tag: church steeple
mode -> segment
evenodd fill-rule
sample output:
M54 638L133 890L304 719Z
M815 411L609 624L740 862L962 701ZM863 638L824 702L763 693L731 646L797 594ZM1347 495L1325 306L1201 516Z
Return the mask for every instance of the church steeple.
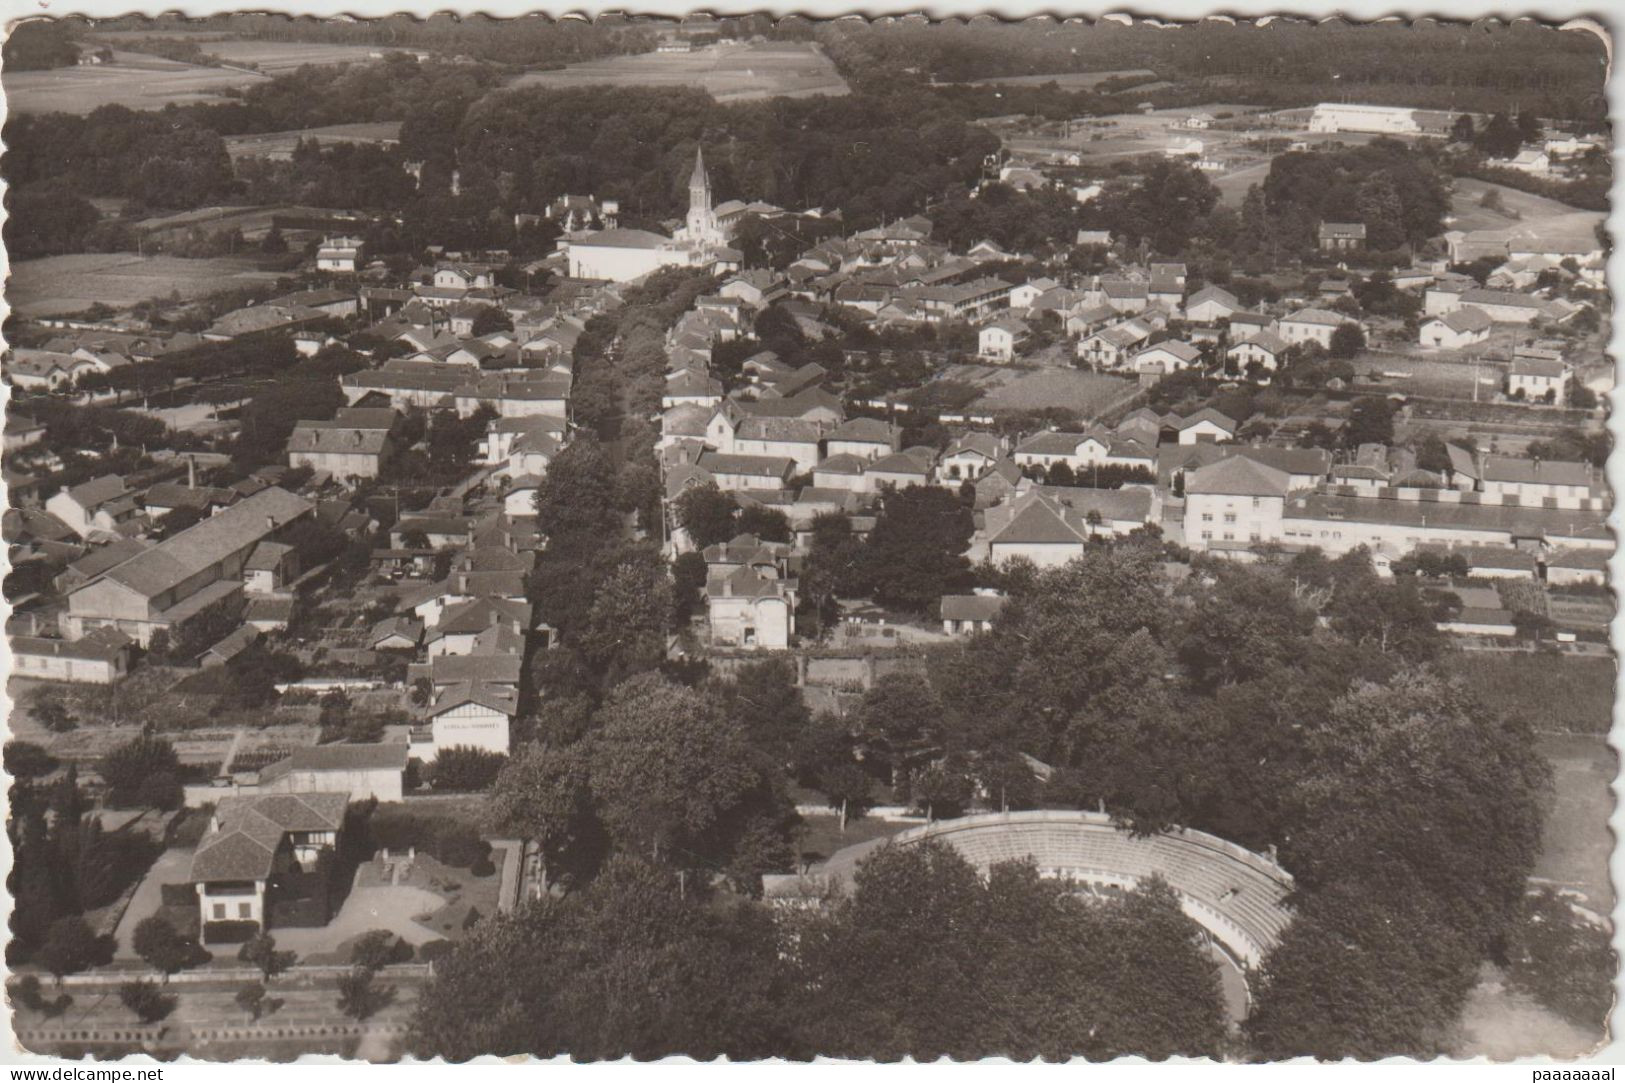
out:
M700 244L718 244L723 241L713 211L712 194L708 175L703 160L703 149L697 147L695 163L689 183L690 202L687 217L687 237L689 241Z

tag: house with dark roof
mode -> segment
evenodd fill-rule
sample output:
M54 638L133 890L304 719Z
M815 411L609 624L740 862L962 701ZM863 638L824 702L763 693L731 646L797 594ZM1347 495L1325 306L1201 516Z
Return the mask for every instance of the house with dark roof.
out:
M1249 367L1255 364L1264 370L1274 372L1282 363L1288 343L1277 334L1266 328L1257 331L1241 339L1227 349L1226 354L1238 372L1247 373Z
M198 895L201 921L200 943L209 944L211 933L222 934L235 923L251 923L261 931L271 928L270 915L279 902L315 898L325 924L327 891L325 883L312 892L309 878L318 874L325 853L331 856L337 848L350 795L342 791L222 797L216 804L208 829L193 854L189 877Z
M1518 458L1506 456L1486 456L1483 462L1483 493L1517 498L1523 504L1538 505L1544 501L1555 502L1557 506L1578 507L1590 498L1594 472L1588 463Z
M105 571L69 594L62 622L66 637L77 640L96 627L113 627L148 647L153 634L162 628L172 637L183 624L208 611L241 605L245 563L261 543L275 538L290 525L311 515L314 503L274 486L249 497Z
M1347 223L1321 222L1318 228L1318 241L1321 251L1338 252L1357 250L1364 247L1367 235L1367 226L1363 223Z
M1578 549L1560 548L1549 554L1544 561L1547 583L1553 587L1578 585L1588 583L1599 584L1606 583L1608 576L1608 563L1612 552L1602 549Z
M794 616L797 603L797 581L783 576L781 567L743 564L730 571L720 571L708 577L706 588L708 624L711 643L716 646L750 649L788 649L795 631Z
M1563 406L1566 400L1569 370L1562 360L1525 357L1515 357L1509 367L1507 381L1507 393L1514 398L1534 402L1547 402L1556 406Z
M944 634L959 636L990 631L994 620L1007 602L1006 596L996 591L980 591L970 595L943 595L938 606Z
M120 538L108 544L92 548L82 557L72 562L56 577L54 584L59 592L66 594L78 586L97 577L107 570L150 548L154 544L141 538Z

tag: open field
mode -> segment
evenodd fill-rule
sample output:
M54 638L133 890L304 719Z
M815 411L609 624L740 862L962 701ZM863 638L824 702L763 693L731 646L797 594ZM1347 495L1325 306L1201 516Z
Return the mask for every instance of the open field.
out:
M1134 382L1122 378L1067 368L1048 368L1026 371L988 366L959 365L945 375L949 379L974 384L984 389L982 396L970 405L973 411L1020 411L1057 407L1074 411L1085 417L1094 417L1134 390Z
M9 109L15 112L60 112L85 115L104 105L117 104L137 109L157 109L169 104L189 104L219 100L219 92L227 88L247 86L268 77L253 72L183 64L135 54L115 53L115 63L39 71L7 72L1 78Z
M1091 88L1111 79L1133 77L1141 77L1148 81L1156 78L1156 73L1149 69L1128 69L1122 70L1095 72L1080 72L1017 76L1005 76L969 81L963 85L986 86L1040 86L1053 83L1066 90L1081 90Z
M1451 228L1465 231L1488 230L1538 231L1541 235L1580 239L1593 239L1596 224L1606 218L1604 212L1580 210L1552 199L1471 178L1457 178L1451 197ZM1499 190L1505 214L1481 207L1479 203L1488 189Z
M246 256L188 259L164 256L142 257L134 253L68 254L12 264L7 299L14 312L24 316L39 317L79 312L98 302L116 308L178 293L181 299L187 301L255 283L274 280L278 276L259 270L258 258Z
M226 138L227 151L234 158L257 156L275 159L289 159L298 139L315 139L324 145L335 143L394 143L398 140L401 124L398 120L383 122L344 124L309 129L235 136Z
M240 68L199 66L116 49L113 63L4 74L1 80L10 110L21 112L59 112L85 114L110 103L138 109L156 109L168 104L188 104L219 100L219 92L229 88L244 87L305 64L322 65L369 61L378 50L363 46L268 42L198 35L195 39L203 50L233 64L253 63L260 72ZM136 33L137 38L180 36L166 33ZM119 45L117 38L109 34L108 44Z
M369 46L298 42L285 42L228 38L220 40L204 40L199 43L204 52L214 55L231 64L252 64L262 72L274 74L307 65L330 65L344 63L362 63L379 58L384 50Z
M1505 364L1485 362L1476 366L1457 359L1453 352L1441 351L1437 357L1363 353L1352 362L1359 377L1389 373L1405 373L1405 378L1380 378L1385 390L1427 396L1472 399L1474 392L1474 379L1479 380L1478 393L1482 401L1491 401L1501 389L1506 370Z
M778 96L847 95L849 88L819 46L801 43L774 43L757 45L713 46L686 53L653 53L615 57L572 65L558 70L532 72L519 76L509 86L570 88L595 85L642 87L677 86L703 88L719 102L755 100Z

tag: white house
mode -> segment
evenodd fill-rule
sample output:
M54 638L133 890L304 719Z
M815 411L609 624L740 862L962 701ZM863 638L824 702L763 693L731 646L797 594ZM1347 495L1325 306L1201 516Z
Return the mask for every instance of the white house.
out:
M1177 340L1166 340L1135 353L1132 364L1135 370L1143 375L1162 375L1187 369L1200 360L1200 350L1192 344Z
M1443 316L1429 318L1420 324L1419 331L1419 341L1422 346L1445 349L1460 349L1488 340L1493 321L1480 309L1469 307L1462 307Z
M1179 436L1178 442L1184 446L1205 442L1223 442L1233 439L1237 430L1237 423L1229 417L1211 408L1205 408L1190 416L1182 419L1177 425Z
M789 647L794 631L794 613L796 606L795 581L768 576L760 568L742 565L732 571L710 577L706 586L711 641L714 645L752 649L782 650Z
M1029 309L1035 299L1060 285L1053 278L1039 277L1013 287L1010 293L1009 305L1013 309Z
M127 673L134 641L116 630L103 627L75 641L27 636L11 636L13 675L32 679L75 683L112 684Z
M1516 156L1505 163L1506 167L1535 176L1545 176L1551 172L1551 162L1547 153L1541 149L1527 148L1520 151Z
M1274 331L1260 330L1227 349L1227 356L1243 374L1255 363L1268 371L1273 372L1279 368L1287 343Z
M1323 309L1305 308L1281 319L1278 326L1278 334L1289 346L1313 341L1323 348L1329 348L1333 333L1342 324L1352 322L1348 317Z
M250 922L262 930L269 927L268 894L274 894L274 881L291 874L315 871L324 851L331 854L337 847L350 795L342 792L224 796L216 805L207 830L193 854L189 877L199 899L200 943L208 944L210 933L222 923Z
M1549 394L1551 405L1562 406L1566 399L1567 367L1560 361L1526 358L1514 358L1508 373L1508 394L1533 402L1546 402Z
M1235 455L1189 473L1185 482L1185 533L1187 546L1198 550L1236 548L1279 539L1281 521L1290 481L1288 474L1245 457Z
M868 461L872 461L900 450L901 431L896 425L875 419L858 417L847 420L829 432L825 438L825 454L830 457L847 455Z
M346 237L327 238L318 250L317 257L317 270L330 273L353 273L357 271L362 256L363 242L360 238Z
M1483 493L1517 497L1520 502L1533 504L1546 500L1553 500L1561 507L1579 507L1591 497L1592 471L1587 463L1552 460L1535 460L1493 455L1485 458L1483 466Z
M1081 340L1077 352L1078 357L1098 369L1113 369L1126 365L1133 352L1150 337L1152 331L1150 327L1138 320L1128 320L1096 332Z
M979 356L985 359L1006 363L1014 358L1016 346L1028 335L1030 329L1024 321L1012 318L996 320L982 327L979 332Z
M1242 308L1236 296L1218 286L1208 285L1189 297L1185 305L1185 317L1188 322L1212 325L1226 321Z
M81 538L89 537L94 532L115 532L123 524L135 518L138 513L135 494L126 487L123 479L116 475L105 475L56 493L45 502L45 510L59 519Z
M506 755L510 749L510 727L518 712L517 695L508 688L481 681L467 681L448 686L437 697L428 712L428 734L416 729L411 736L411 756L426 762L432 762L440 751L453 747L468 747Z

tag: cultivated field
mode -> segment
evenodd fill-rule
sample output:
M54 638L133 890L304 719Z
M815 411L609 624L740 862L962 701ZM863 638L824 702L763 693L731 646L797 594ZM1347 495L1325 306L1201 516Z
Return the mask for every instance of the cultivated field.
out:
M260 271L255 257L242 256L192 260L163 256L144 258L132 253L66 255L13 263L6 298L14 312L24 316L37 317L81 312L97 302L116 308L177 294L184 302L262 281L273 281L278 276Z
M1136 384L1123 378L1066 368L1047 368L1025 371L987 366L965 365L956 367L945 374L945 378L981 386L985 393L968 407L971 412L1024 411L1056 407L1074 411L1086 418L1097 416L1134 392Z
M390 144L398 141L401 121L384 121L382 122L343 124L317 128L227 137L225 142L228 152L233 159L253 156L288 160L298 139L315 139L324 145L336 143L369 143Z
M344 63L360 63L379 58L384 50L375 47L316 43L266 41L245 39L224 39L199 42L203 51L219 57L227 63L253 65L263 72L275 74L306 65L330 65Z
M243 70L204 67L168 61L139 54L115 53L114 63L39 71L7 72L0 76L9 109L16 112L60 112L85 115L104 105L117 104L136 109L157 109L169 104L189 104L218 100L220 91L261 81L268 77Z
M168 104L187 104L218 100L220 90L247 86L303 64L323 65L367 61L377 50L361 46L269 42L197 36L200 47L232 64L253 63L261 72L237 68L193 65L114 48L114 63L0 74L9 109L21 112L60 112L84 114L109 103L140 109L156 109ZM170 33L142 34L135 37L178 37ZM109 44L118 46L118 39L109 35Z
M755 45L713 46L687 53L654 53L615 57L573 65L559 70L532 72L520 76L509 85L516 87L537 86L567 88L596 85L640 87L699 86L721 102L763 99L778 96L846 95L850 89L818 46L804 43L772 43Z

